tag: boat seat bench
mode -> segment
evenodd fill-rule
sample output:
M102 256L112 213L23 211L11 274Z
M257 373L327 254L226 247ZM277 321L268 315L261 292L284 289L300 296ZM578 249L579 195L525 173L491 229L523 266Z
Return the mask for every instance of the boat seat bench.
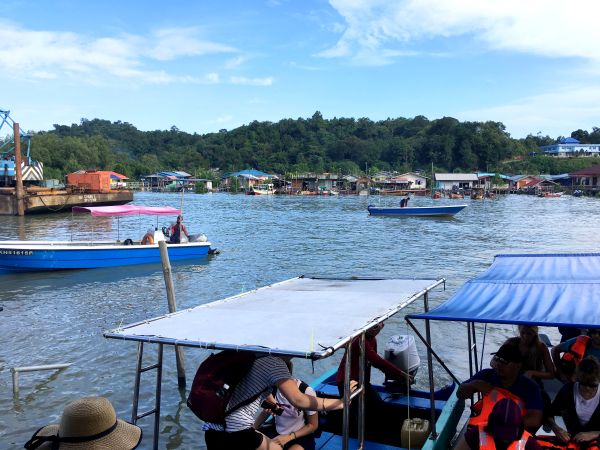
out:
M387 398L390 394L384 391L378 391L378 392L384 401L413 408L430 410L430 399L421 397L401 395L396 396L391 400ZM339 392L337 386L326 384L320 384L314 387L319 394L329 397L339 397ZM435 400L435 409L441 411L446 404L446 400Z

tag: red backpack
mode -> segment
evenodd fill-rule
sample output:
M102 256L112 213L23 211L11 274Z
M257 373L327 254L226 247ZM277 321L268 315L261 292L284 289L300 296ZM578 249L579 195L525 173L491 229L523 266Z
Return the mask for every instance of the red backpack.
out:
M225 417L241 407L250 403L260 396L261 392L227 409L228 404L237 385L249 372L256 358L255 353L243 351L226 350L210 355L199 367L194 378L187 401L187 405L197 417L204 421L224 425Z

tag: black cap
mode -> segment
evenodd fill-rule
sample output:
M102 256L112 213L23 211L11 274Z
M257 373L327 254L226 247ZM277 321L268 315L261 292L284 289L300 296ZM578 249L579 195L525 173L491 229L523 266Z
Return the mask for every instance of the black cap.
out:
M522 356L520 351L518 347L514 345L510 344L503 344L497 352L491 353L493 355L497 358L507 363L513 362L518 363L522 363Z

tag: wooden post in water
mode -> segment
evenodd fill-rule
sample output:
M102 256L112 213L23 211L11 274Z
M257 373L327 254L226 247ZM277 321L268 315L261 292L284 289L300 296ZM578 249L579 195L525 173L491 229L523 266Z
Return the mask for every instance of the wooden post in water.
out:
M167 294L169 313L172 313L176 311L176 302L172 278L172 274L166 241L162 240L158 242L160 250L161 259ZM181 388L185 388L186 384L186 378L185 374L183 350L182 348L176 345L175 348L178 379L178 386Z
M16 187L17 209L18 216L24 216L25 209L24 208L24 191L22 177L21 165L22 157L21 159L20 136L20 131L18 122L13 124L14 139L14 143L15 147L14 151L15 155L15 175Z

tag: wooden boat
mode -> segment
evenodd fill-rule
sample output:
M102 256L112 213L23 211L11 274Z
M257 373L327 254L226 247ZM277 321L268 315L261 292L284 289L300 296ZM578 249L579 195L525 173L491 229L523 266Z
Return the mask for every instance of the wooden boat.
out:
M133 423L154 412L154 437L153 448L159 448L161 382L164 344L217 350L232 349L314 360L330 357L339 349L349 350L355 339L364 339L366 331L398 313L421 298L426 311L429 292L442 284L446 280L353 278L348 279L312 278L302 276L264 287L225 299L119 328L105 333L107 338L138 342L138 356L136 380L134 387ZM464 402L456 398L457 384L453 382L435 391L433 374L429 373L429 390L423 391L413 389L407 399L392 399L392 392L381 386L382 397L405 406L397 420L400 428L405 417L428 417L432 424L426 442L422 448L427 450L448 449L464 407ZM357 400L359 412L363 401L360 387L352 396L346 394L342 428L326 421L335 414L324 415L324 432L316 439L317 449L332 450L355 448L378 449L401 449L399 428L395 431L395 441L385 442L390 436L382 436L375 441L364 441L364 429L359 426L357 439L350 438L348 402ZM138 414L141 373L148 369L142 367L143 347L149 344L158 344L157 364L150 367L158 370L153 412ZM322 393L338 396L333 390L330 371L312 385ZM265 312L278 319L265 326ZM432 357L429 353L427 366L431 367ZM359 357L364 365L364 352ZM336 317L334 322L326 318ZM350 374L347 370L348 384Z
M367 208L370 215L381 216L452 216L463 210L467 205L436 206L426 207L378 207L371 205Z
M562 197L563 193L564 192L542 192L538 194L538 197L547 198L558 198Z
M139 240L126 239L121 241L0 241L0 273L7 273L75 269L85 269L124 266L161 262L158 240L152 245L142 245ZM178 209L167 207L147 207L131 205L122 205L118 206L84 207L73 207L74 212L89 212L93 216L116 216L139 215L174 216L181 214ZM167 244L170 261L191 260L207 256L211 250L211 245L204 235L190 236L190 242L175 244ZM155 236L164 240L164 235L158 231Z

